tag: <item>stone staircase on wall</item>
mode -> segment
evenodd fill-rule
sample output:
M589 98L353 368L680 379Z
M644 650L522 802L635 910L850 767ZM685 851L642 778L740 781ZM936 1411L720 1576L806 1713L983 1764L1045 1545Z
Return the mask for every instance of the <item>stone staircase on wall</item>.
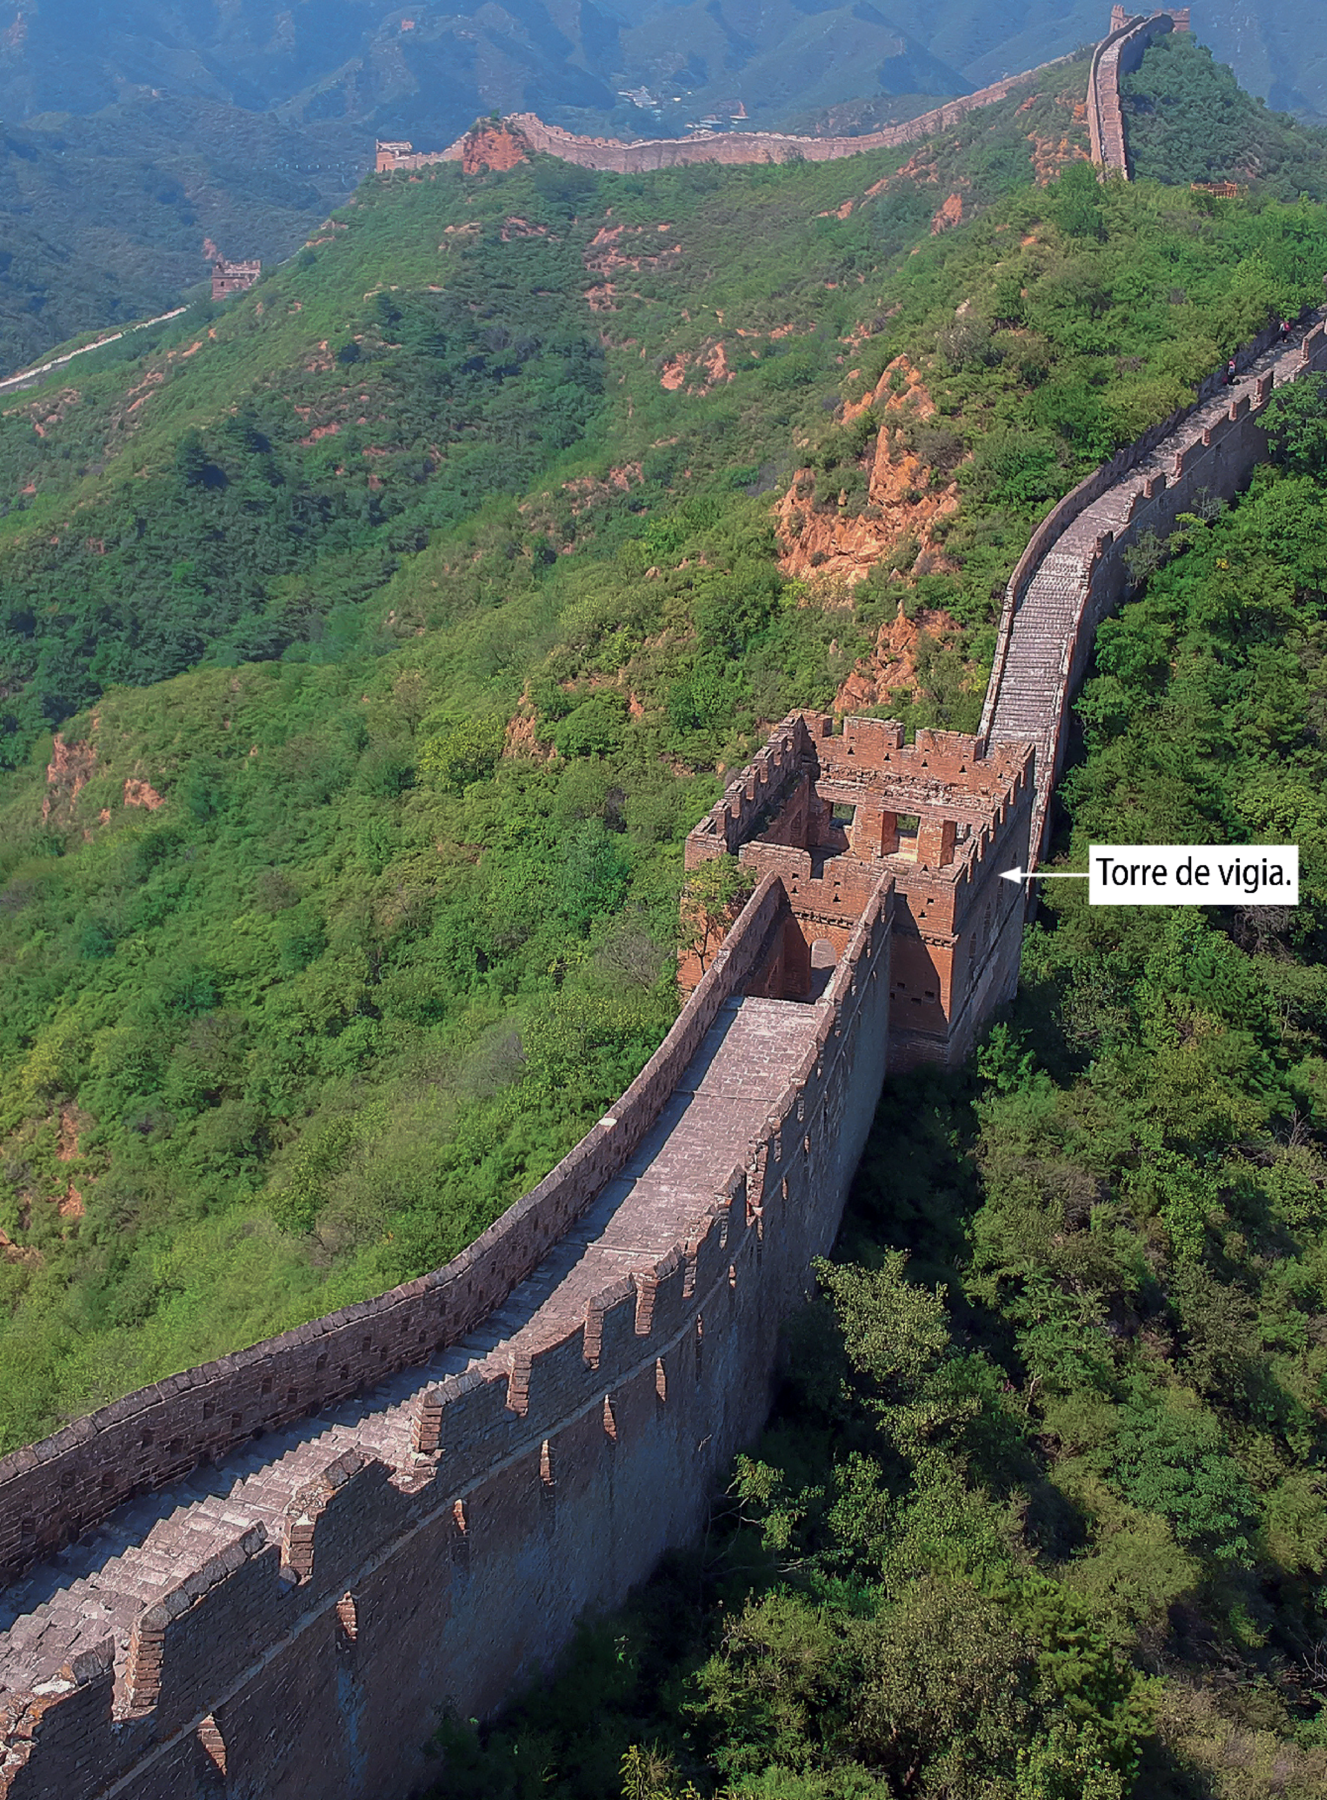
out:
M991 741L1032 741L1038 751L1032 837L1034 864L1046 851L1052 795L1063 761L1072 695L1087 668L1093 635L1102 618L1119 604L1130 583L1124 552L1147 530L1164 539L1180 511L1191 509L1203 491L1227 501L1244 486L1267 446L1257 418L1277 385L1327 367L1327 340L1321 312L1303 317L1286 343L1273 326L1242 353L1233 386L1213 376L1200 402L1093 474L1051 512L1009 583L980 731Z

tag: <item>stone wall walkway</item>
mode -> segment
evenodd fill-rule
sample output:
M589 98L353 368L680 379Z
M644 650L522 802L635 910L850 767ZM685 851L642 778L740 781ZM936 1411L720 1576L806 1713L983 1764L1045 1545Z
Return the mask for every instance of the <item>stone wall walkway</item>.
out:
M136 1617L249 1531L280 1541L284 1516L296 1492L345 1452L376 1458L408 1477L416 1463L433 1464L413 1451L413 1427L421 1394L442 1381L489 1363L507 1370L515 1357L562 1337L585 1317L585 1304L618 1276L655 1266L712 1202L715 1175L740 1164L816 1034L821 1007L748 997L728 1002L686 1069L659 1120L627 1166L527 1280L475 1330L422 1366L404 1370L372 1391L282 1432L267 1433L213 1467L201 1467L187 1479L122 1507L98 1527L0 1593L0 1715L7 1695L40 1690L81 1654L114 1637L117 1668L122 1669Z
M1318 326L1318 314L1285 342L1255 358L1230 387L1225 387L1186 418L1181 426L1073 517L1045 552L1013 615L1006 654L996 662L988 692L983 728L991 740L1032 741L1037 749L1036 798L1033 826L1034 867L1043 837L1062 752L1061 738L1065 727L1064 688L1090 596L1092 573L1103 539L1120 540L1132 522L1142 501L1173 475L1177 460L1189 449L1201 445L1241 401L1254 408L1269 376L1273 387L1295 379L1304 365L1304 338Z

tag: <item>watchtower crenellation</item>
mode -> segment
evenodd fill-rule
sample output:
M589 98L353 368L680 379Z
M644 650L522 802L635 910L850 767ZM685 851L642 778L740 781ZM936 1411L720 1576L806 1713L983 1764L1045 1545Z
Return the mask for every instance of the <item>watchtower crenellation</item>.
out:
M211 298L215 301L223 300L233 294L246 291L256 283L261 276L262 266L261 261L255 260L232 262L217 255L211 266Z

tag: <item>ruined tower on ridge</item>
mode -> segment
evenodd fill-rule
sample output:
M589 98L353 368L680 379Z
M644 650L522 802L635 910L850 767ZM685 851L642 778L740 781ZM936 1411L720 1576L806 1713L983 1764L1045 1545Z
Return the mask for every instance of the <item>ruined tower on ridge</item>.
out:
M211 297L214 301L220 301L233 294L245 291L253 286L261 275L262 265L260 260L231 262L218 255L213 259L211 267L212 284Z

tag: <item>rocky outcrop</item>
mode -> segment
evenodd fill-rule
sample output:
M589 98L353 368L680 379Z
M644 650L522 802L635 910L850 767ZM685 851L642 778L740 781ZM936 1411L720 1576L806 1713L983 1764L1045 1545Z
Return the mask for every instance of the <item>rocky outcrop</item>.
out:
M509 124L483 123L473 128L461 141L461 159L464 173L475 174L489 170L498 171L509 169L529 159L530 147L523 134Z
M866 451L867 485L863 503L816 504L816 473L809 467L798 471L778 507L781 568L793 578L836 579L854 586L882 561L905 554L899 570L922 573L944 568L942 553L929 532L937 521L957 509L958 485L941 477L910 441L913 428L933 418L936 409L919 372L903 355L889 363L871 394L843 409L848 424L870 406L881 427Z

